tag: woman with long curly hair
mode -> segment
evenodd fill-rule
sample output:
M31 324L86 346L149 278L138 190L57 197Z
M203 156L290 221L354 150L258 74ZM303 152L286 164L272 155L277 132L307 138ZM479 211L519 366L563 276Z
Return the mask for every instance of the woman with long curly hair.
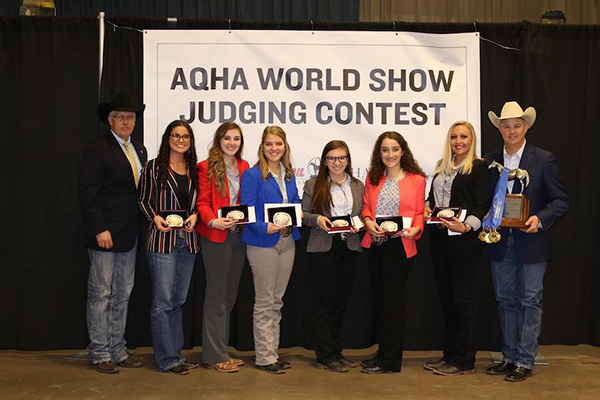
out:
M242 176L241 191L241 200L243 204L255 207L256 222L246 225L242 239L247 245L247 255L252 270L255 292L255 299L253 317L253 326L256 358L255 365L266 372L277 374L284 373L290 366L289 362L280 360L278 354L282 300L292 271L295 255L295 241L301 239L297 227L279 226L271 222L264 222L264 203L300 203L295 179L290 160L290 149L284 130L277 126L268 126L264 129L258 152L258 162Z
M404 288L417 252L416 240L422 235L424 223L423 213L426 181L425 174L414 159L407 142L398 132L388 131L379 136L374 146L366 183L362 216L367 232L362 241L361 245L369 250L368 261L373 291L376 319L379 335L379 348L374 358L362 361L362 372L374 374L388 372L400 372L402 363L404 318ZM393 232L385 232L375 219L380 216L393 217L401 217L405 220L410 219L411 224Z
M141 174L139 205L144 215L151 222L146 239L146 251L152 285L151 328L156 368L160 371L183 375L189 373L189 369L197 367L197 363L187 362L180 352L184 342L182 320L182 306L185 302L199 245L194 229L197 219L196 207L197 183L195 140L192 129L188 123L176 119L168 125L162 137L158 157L148 162ZM167 222L167 215L178 215L183 221L180 225Z
M334 372L346 372L357 365L342 355L342 335L343 319L347 303L354 281L358 254L361 250L358 230L352 228L352 232L344 233L328 233L337 217L353 217L359 215L363 207L364 184L352 176L352 168L350 152L346 142L339 140L333 140L326 144L322 153L317 177L312 178L305 183L302 204L304 214L303 223L311 228L307 246L310 261L309 265L315 289L315 309L313 317L315 332L315 350L317 358L317 367Z
M456 121L448 130L442 158L437 163L425 211L425 219L429 218L434 207L459 207L466 210L466 217L463 222L455 216L450 220L444 220L431 233L432 258L438 293L445 322L445 338L443 354L438 361L425 363L424 368L430 370L439 375L449 376L474 373L476 351L474 340L475 276L483 245L477 238L477 232L490 205L489 192L489 175L486 162L477 156L475 128L468 121Z
M230 314L235 304L242 271L246 256L246 247L241 238L241 229L234 225L235 221L226 215L218 216L219 208L240 205L240 177L249 167L248 162L242 159L244 141L241 129L235 122L226 122L219 126L214 135L208 158L198 164L199 193L197 204L200 219L196 228L201 237L202 253L205 268L206 280L205 298L203 312L202 347L202 360L205 367L221 372L236 372L244 362L240 359L234 359L229 356L227 348L229 340Z

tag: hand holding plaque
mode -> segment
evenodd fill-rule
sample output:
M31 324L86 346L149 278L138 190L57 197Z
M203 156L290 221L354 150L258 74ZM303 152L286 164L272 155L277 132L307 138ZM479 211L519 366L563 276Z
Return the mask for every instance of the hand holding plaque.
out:
M489 243L498 243L501 239L501 234L496 230L500 227L513 228L527 228L526 222L529 217L529 199L522 194L525 188L529 183L529 174L525 170L517 168L509 171L500 164L495 161L489 165L489 168L497 168L500 174L491 207L484 219L482 225L484 230L478 235L479 240ZM519 179L522 191L518 194L506 194L508 180Z
M183 229L185 221L188 217L188 212L185 210L165 210L161 213L166 223L168 228L174 229L177 231L177 235L182 238L185 238L186 233Z
M528 172L523 169L517 168L509 171L508 174L508 180L518 180L520 183L520 193L516 194L506 194L503 217L500 226L502 227L523 229L528 227L525 223L529 217L529 213L530 199L523 195L524 189L528 186L530 179ZM489 168L497 168L500 173L505 168L495 161L490 164Z
M302 221L301 214L301 204L283 203L265 203L265 222L269 223L269 222L278 227L280 227L279 232L284 237L289 236L292 232L292 228L300 226Z
M184 222L187 218L188 214L186 210L164 210L161 215L167 223L168 227L173 228L183 228Z

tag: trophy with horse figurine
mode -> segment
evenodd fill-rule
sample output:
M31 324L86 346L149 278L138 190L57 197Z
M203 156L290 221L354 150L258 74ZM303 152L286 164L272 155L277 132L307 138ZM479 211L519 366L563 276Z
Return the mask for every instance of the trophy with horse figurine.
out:
M529 216L530 199L523 195L524 189L528 186L530 179L527 171L519 168L509 170L494 160L488 168L497 168L500 175L496 188L491 208L484 218L482 232L478 235L479 240L489 243L498 243L501 239L501 234L496 230L500 227L507 228L515 228L519 229L528 227L525 224ZM518 180L520 183L520 193L516 194L506 193L507 184L509 180Z

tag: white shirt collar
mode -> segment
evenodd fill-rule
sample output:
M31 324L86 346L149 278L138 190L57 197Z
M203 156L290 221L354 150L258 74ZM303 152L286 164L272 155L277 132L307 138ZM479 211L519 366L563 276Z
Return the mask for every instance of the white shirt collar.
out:
M126 143L131 144L130 136L127 141L122 139L120 136L118 136L111 128L111 132L115 138L118 142L119 144L123 145L123 143Z
M512 155L512 156L507 153L506 148L507 147L503 146L503 155L504 159L509 159L513 157L517 156L519 160L522 158L522 153L523 155L524 148L526 145L526 139L525 139L522 145L515 154Z
M272 176L283 181L285 180L286 171L284 166L282 162L280 162L280 173L279 175L275 174L270 168L269 171Z

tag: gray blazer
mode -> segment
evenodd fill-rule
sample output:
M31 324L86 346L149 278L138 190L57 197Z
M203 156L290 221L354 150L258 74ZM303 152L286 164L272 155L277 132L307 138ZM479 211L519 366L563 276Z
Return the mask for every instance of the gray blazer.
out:
M332 235L323 230L318 228L317 221L321 214L311 213L312 198L316 181L316 177L305 182L304 187L304 192L302 198L302 209L304 213L303 220L304 225L311 227L310 235L307 246L307 253L313 253L326 252L330 250L332 245ZM360 215L363 207L364 185L362 182L356 179L352 179L350 186L353 199L352 216ZM355 233L348 233L346 241L348 249L355 251L362 251L360 244L359 234ZM324 216L331 218L331 214L327 213Z

